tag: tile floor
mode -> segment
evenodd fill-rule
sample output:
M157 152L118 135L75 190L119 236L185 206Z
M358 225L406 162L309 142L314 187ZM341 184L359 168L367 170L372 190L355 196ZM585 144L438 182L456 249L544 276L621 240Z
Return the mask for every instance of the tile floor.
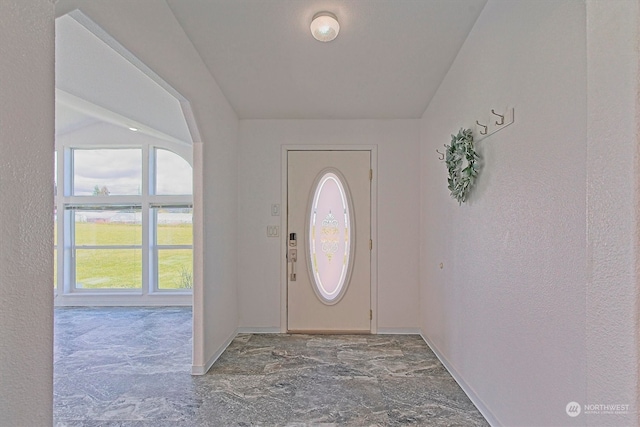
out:
M191 309L180 308L60 308L55 311L54 426L90 427L257 426L388 426L411 425L434 426L484 426L488 424L419 336L379 335L362 336L344 335L331 336L239 334L206 376L190 376L191 356Z

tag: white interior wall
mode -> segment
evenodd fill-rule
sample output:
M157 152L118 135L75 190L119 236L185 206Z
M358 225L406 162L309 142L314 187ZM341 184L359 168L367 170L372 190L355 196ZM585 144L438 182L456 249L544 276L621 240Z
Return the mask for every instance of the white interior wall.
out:
M489 0L441 86L423 116L422 137L422 178L421 285L422 329L425 337L439 353L497 425L578 425L582 422L566 416L565 405L571 401L585 401L585 337L586 191L586 54L585 3L549 1L521 2ZM491 117L490 109L503 110L506 106L515 107L515 123L476 144L484 166L469 202L461 206L448 195L446 167L434 150L443 146L460 127L474 127L476 119L485 124Z
M424 335L494 425L637 425L637 197L637 43L638 1L540 2L489 1L424 116L422 126L421 325ZM447 193L445 164L439 162L435 150L460 128L491 119L490 109L507 106L515 107L515 123L475 145L485 163L470 202L460 207ZM584 414L572 419L564 411L570 401L586 404L630 404L629 412L617 416Z
M53 239L52 213L53 209L54 75L54 37L53 4L48 0L26 0L18 2L0 1L0 115L0 424L14 426L43 426L52 424L53 364L52 255Z
M55 7L58 15L79 9L189 101L200 135L194 134L194 173L203 175L201 200L194 194L195 203L201 202L202 210L194 210L194 221L204 220L204 235L194 236L194 247L203 246L203 271L194 271L194 340L193 373L203 373L235 333L238 324L236 287L237 163L237 141L238 119L219 87L173 15L166 3L153 0L94 2L84 2L76 0L60 0ZM201 185L194 181L194 189Z
M417 229L419 222L419 120L241 120L239 138L238 226L239 258L242 262L238 272L238 286L240 309L240 327L249 330L280 330L281 326L281 281L283 277L281 238L267 238L267 225L280 225L280 217L271 216L271 204L279 203L286 214L286 201L281 199L281 150L283 145L303 146L352 145L378 145L378 186L377 223L378 277L378 306L378 332L416 331L418 315L418 236Z
M630 406L630 414L590 416L585 420L588 426L640 426L638 411L640 400L638 374L639 365L638 320L638 287L640 278L638 256L639 171L640 101L639 44L640 4L638 0L617 1L589 0L587 4L587 104L588 112L587 135L587 244L586 355L587 384L586 403L599 404L607 402Z

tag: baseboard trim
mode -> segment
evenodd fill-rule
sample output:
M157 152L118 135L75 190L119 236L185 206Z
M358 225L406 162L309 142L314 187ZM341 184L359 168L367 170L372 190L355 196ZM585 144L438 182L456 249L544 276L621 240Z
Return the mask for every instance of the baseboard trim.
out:
M393 334L402 335L421 335L419 328L377 328L377 335L395 335Z
M236 336L237 336L238 332L236 329L229 337L225 342L204 365L192 365L191 374L197 376L205 375L212 366L227 348Z
M238 334L242 333L251 334L274 334L287 333L282 331L280 327L240 327L236 330ZM421 335L420 328L378 328L376 334L381 335L391 335L395 334L402 335ZM311 333L351 333L349 332L335 332L331 331L325 332L312 331ZM362 331L356 331L356 333L362 333Z
M80 292L72 294L59 294L54 297L54 307L81 307L85 306L106 307L114 306L131 307L149 307L172 306L193 306L193 294L154 294L118 293Z
M488 422L493 427L502 427L502 425L479 396L477 394L473 389L463 378L455 368L444 356L439 350L436 345L426 338L424 334L420 330L419 334L454 379Z
M240 327L237 329L237 333L252 334L277 334L281 333L280 327Z

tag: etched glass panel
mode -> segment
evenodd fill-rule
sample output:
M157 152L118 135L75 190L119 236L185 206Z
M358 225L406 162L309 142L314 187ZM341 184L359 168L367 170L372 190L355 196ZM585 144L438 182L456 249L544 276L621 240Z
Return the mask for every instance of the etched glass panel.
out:
M347 284L350 265L352 222L347 191L339 176L333 172L326 172L319 179L315 190L310 209L309 236L309 262L313 284L317 295L326 303L336 303L344 293Z

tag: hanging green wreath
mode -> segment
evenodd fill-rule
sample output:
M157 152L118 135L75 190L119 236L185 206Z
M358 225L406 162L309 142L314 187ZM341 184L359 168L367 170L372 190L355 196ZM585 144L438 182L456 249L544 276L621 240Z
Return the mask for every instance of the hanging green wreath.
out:
M477 155L474 149L472 131L469 129L461 129L456 136L452 135L451 146L446 146L446 163L449 175L448 180L448 188L451 192L451 196L461 204L467 200L468 193L473 186L478 173Z

